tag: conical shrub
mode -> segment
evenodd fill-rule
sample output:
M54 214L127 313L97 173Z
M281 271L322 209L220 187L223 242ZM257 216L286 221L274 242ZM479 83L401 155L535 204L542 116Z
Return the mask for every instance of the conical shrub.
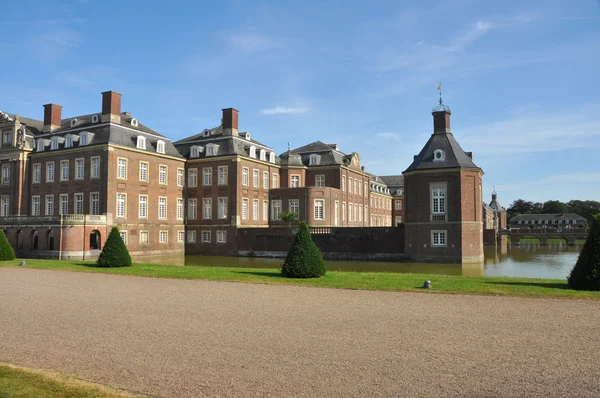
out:
M584 245L580 253L577 261L568 278L569 286L574 289L579 290L600 291L600 214L596 214L592 223L591 229Z
M130 266L132 263L130 255L120 235L119 229L116 226L112 228L103 249L97 261L98 266L111 267L117 267Z
M326 271L326 265L321 253L313 241L306 222L302 221L299 226L298 234L296 234L294 242L288 253L282 268L282 275L286 277L295 278L311 278L325 275Z
M0 230L0 261L10 260L14 260L15 259L15 255L14 251L12 247L8 241L3 230Z

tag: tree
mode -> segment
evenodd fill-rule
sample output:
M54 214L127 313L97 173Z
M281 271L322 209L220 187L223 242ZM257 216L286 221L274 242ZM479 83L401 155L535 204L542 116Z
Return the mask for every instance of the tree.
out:
M581 290L600 291L600 214L595 214L591 229L577 261L568 278L568 282L570 287L577 290Z
M309 278L323 276L326 272L326 265L319 250L313 241L306 221L301 221L293 244L288 253L282 268L282 275L286 277L295 278Z
M282 211L280 214L280 219L288 223L288 227L291 227L292 222L298 220L299 216L298 213L294 212L286 211Z
M3 230L0 230L0 261L10 260L14 260L15 259L15 255L14 251L12 247L8 241Z
M112 228L103 249L97 261L98 266L111 267L117 267L130 266L132 263L130 255L122 239L118 228L116 226Z
M561 214L566 213L568 212L567 205L564 203L557 200L548 200L550 201L546 201L543 205L542 212L544 214Z

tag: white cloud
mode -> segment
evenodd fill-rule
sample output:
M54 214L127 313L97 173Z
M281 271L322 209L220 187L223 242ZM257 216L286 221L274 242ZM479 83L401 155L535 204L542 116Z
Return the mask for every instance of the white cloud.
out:
M304 113L308 111L308 108L300 107L289 107L275 106L277 107L263 109L259 112L264 115L287 114L295 114Z

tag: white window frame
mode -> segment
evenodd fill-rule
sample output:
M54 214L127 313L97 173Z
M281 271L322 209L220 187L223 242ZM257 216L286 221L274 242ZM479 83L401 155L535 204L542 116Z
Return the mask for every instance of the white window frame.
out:
M223 244L227 242L227 231L223 230L217 230L216 244L217 243Z
M167 185L168 183L168 166L164 165L159 165L159 184L162 185Z
M275 157L275 153L274 152L270 152L269 155L269 162L274 164L275 163L276 163Z
M125 218L127 214L127 195L126 193L118 192L116 196L117 196L116 201L117 206L116 209L116 217L119 218ZM122 212L120 208L120 207L121 197L122 199L123 204L122 208Z
M33 196L32 197L32 204L31 215L34 216L40 216L41 206L41 200L40 195L35 195Z
M258 221L259 219L259 200L257 199L253 199L252 215L252 219L255 221Z
M138 202L138 218L141 219L147 219L148 217L148 195L139 195Z
M168 243L168 231L162 230L160 230L159 233L159 243Z
M447 183L443 182L444 183L430 183L430 205L431 221L447 221Z
M227 185L228 183L228 166L218 166L218 185Z
M158 140L156 144L156 152L161 154L165 154L165 141L159 140Z
M202 167L203 179L203 186L212 186L212 167L204 167L203 169Z
M299 199L289 199L288 204L288 211L299 215Z
M177 198L176 218L178 220L183 220L184 214L184 203L182 198Z
M149 244L149 231L145 230L141 230L140 232L139 241L140 244ZM144 238L145 235L145 240Z
M45 215L48 216L53 216L54 214L54 195L52 194L49 194L45 195Z
M280 200L272 200L271 203L271 219L274 220L280 220L281 208L282 201Z
M75 175L74 179L77 180L82 180L86 177L84 176L85 166L85 159L83 158L76 158L75 161ZM79 161L81 165L81 167L79 167L79 166Z
M316 220L321 220L321 221L325 220L325 201L322 199L315 199L314 202L314 208L313 219Z
M315 187L325 187L325 175L316 175L315 178Z
M267 171L263 171L263 189L269 189L269 172Z
M266 161L266 150L262 149L260 149L259 154L259 159L262 161Z
M140 136L137 137L136 148L139 149L146 150L146 137L140 135Z
M290 186L291 188L295 188L300 187L300 175L294 174L295 175L290 175Z
M59 149L59 138L55 136L51 138L51 150L55 150Z
M432 230L431 233L431 246L434 247L447 247L447 230Z
M127 241L128 235L126 230L120 230L119 233L122 240L125 245L127 245Z
M161 196L159 196L158 201L158 219L164 220L167 219L167 197Z
M60 215L64 215L68 214L68 205L69 199L68 194L60 194L59 197L59 213Z
M212 198L203 198L203 219L206 220L211 220L212 218Z
M144 161L140 161L139 164L139 181L142 182L148 182L149 180L149 162Z
M59 180L62 181L68 181L69 179L69 160L61 160L60 163L60 175Z
M82 193L74 193L74 214L84 214L84 194Z
M226 197L219 197L218 200L218 213L217 215L218 219L227 219L227 206L228 198Z
M269 209L269 204L268 200L263 200L263 218L262 216L263 221L268 221Z
M95 179L100 178L100 169L101 161L99 156L94 156L90 158L90 177L91 179ZM96 163L97 160L97 165Z
M242 170L242 185L244 186L248 186L249 184L249 168L247 167L243 167Z
M90 192L90 206L89 213L92 215L99 215L100 213L100 196L99 192Z
M184 243L185 241L185 231L181 230L178 230L177 233L178 239L178 243Z
M256 158L256 147L254 146L250 146L249 151L249 157L254 158Z
M185 182L185 172L183 168L177 168L177 186L179 187L183 187Z
M201 233L201 243L206 243L210 244L212 241L212 234L210 230L202 230Z
M277 189L278 187L278 176L280 176L276 173L273 173L272 176L272 189Z
M189 198L188 201L188 219L197 219L197 198Z
M53 161L51 162L46 162L46 181L47 183L56 181L55 180L55 162ZM51 166L53 167L48 167Z
M341 183L342 192L345 192L346 190L346 176L344 175L342 175L342 181L341 179L342 185Z
M259 188L259 182L260 176L259 178L260 173L258 169L253 169L253 187L255 188Z
M35 163L37 164L33 164L33 171L32 169L33 178L32 176L33 182L34 184L38 184L41 183L41 163Z
M191 230L187 231L187 242L190 243L196 243L196 237L197 235L195 230Z
M194 168L192 169L188 169L188 187L197 187L198 177L198 169Z
M241 207L242 205L241 214L241 219L244 220L248 220L248 212L249 202L248 198L242 198L242 200Z
M128 162L127 158L118 157L117 160L117 179L126 180L127 178L127 164Z

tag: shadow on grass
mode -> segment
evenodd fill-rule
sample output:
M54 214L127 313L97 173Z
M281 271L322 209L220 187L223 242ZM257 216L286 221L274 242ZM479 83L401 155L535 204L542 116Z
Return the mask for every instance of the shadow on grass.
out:
M119 268L126 268L124 267L111 267L101 266L94 262L78 262L80 263L75 263L75 265L84 266L90 268L100 268L104 269Z
M483 283L490 284L504 285L521 286L541 287L543 288L556 289L571 290L567 283L562 284L560 283L550 283L528 282L498 282L492 281L490 282L485 282Z
M279 273L270 272L258 271L233 271L233 273L244 274L249 274L259 276L263 276L275 278L287 279Z

